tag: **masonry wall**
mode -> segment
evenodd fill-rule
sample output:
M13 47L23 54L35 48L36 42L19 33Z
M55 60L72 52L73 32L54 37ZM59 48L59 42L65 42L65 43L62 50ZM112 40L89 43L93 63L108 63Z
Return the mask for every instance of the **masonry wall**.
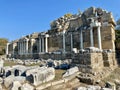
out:
M75 57L74 55L72 63L78 66L81 72L85 72L89 73L92 72L96 72L102 69L103 67L103 58L102 53L83 53L79 54L75 54Z

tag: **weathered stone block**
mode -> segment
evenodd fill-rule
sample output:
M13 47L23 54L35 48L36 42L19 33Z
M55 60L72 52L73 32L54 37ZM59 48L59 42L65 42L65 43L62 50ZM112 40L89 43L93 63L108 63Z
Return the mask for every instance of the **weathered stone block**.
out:
M66 74L63 74L63 77L66 77L74 74L79 71L78 67L74 67L69 69L64 73Z

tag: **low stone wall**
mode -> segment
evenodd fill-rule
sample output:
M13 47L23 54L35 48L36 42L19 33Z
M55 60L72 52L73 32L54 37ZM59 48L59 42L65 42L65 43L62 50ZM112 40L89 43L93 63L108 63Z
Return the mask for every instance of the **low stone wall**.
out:
M61 54L49 53L43 53L45 54L41 54L40 53L39 58L46 59L47 59L60 60L65 59L65 55Z
M47 53L43 52L44 53L36 53L30 54L32 53L18 55L14 56L14 58L23 59L40 59L38 58L45 59L50 59L50 58L54 60L63 60L67 58L67 59L71 59L72 56L71 53L67 53L65 54L58 52Z

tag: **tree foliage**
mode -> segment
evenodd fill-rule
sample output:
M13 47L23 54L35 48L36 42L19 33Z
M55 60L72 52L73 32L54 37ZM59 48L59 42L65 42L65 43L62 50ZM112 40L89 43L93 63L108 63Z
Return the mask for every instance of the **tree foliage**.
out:
M73 15L70 13L68 13L64 15L66 18L69 18Z
M0 55L4 55L5 53L6 47L8 40L5 38L0 38Z
M120 19L118 19L116 23L118 24L116 25L120 25Z
M119 18L116 22L117 26L116 27L117 30L120 30L120 20Z

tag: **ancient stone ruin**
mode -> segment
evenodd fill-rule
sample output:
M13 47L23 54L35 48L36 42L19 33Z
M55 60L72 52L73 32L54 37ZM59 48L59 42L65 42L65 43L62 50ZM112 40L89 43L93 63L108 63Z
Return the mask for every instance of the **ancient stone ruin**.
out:
M115 30L114 32L115 22L111 12L106 11L100 8L98 8L90 7L82 13L74 14L76 15L68 14L67 14L51 22L51 27L47 32L35 33L22 37L7 44L7 48L6 51L7 57L12 58L29 59L27 58L37 59L42 58L47 59L52 58L50 59L55 59L62 60L68 58L72 58L73 52L76 53L88 47L95 47L100 49L101 50L107 50L112 49L110 50L115 51L115 47L114 43L115 39Z
M67 70L67 72L62 76L65 77L69 76L76 72L80 71L80 73L77 77L82 82L90 84L99 83L96 81L98 81L110 74L117 66L117 64L115 52L115 47L114 43L115 39L115 22L111 12L109 12L100 8L90 7L82 13L79 13L74 15L70 14L66 14L63 16L55 20L50 24L51 28L46 32L34 33L25 36L11 42L7 44L6 52L7 58L11 59L35 59L46 60L48 66L49 66L51 62L53 66L54 63L54 69L52 66L51 68L45 67L38 67L28 68L20 67L23 69L19 69L19 67L13 67L10 69L5 69L4 74L7 78L5 78L9 80L9 76L13 75L16 76L20 76L25 75L26 79L34 85L36 86L42 83L47 82L54 79L55 75L55 69L54 71L55 66L60 65L63 61L71 59L70 65L74 68ZM82 90L83 88L87 89L87 87L80 87L78 90ZM13 87L16 83L18 82L14 83L13 82ZM47 61L48 59L52 60L47 62ZM26 85L22 87L22 88L26 86ZM88 87L89 88L93 87L91 86L92 87ZM100 87L95 87L98 88Z

